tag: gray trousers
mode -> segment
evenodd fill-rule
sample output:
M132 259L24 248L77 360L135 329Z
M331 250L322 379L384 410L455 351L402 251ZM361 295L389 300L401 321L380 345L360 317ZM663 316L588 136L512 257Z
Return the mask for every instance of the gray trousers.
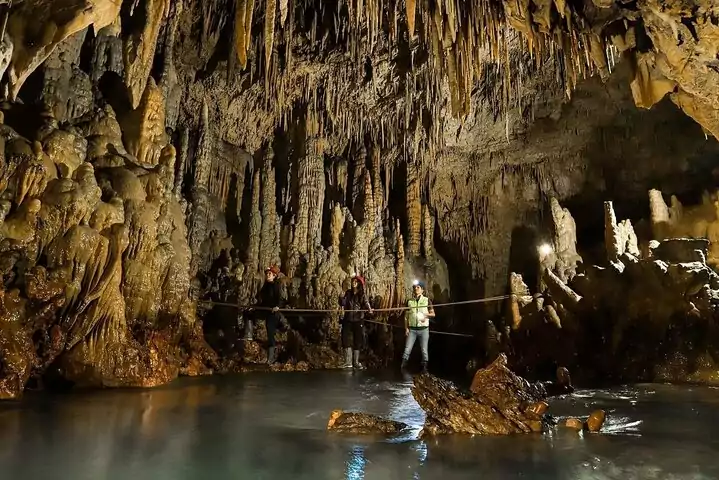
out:
M409 329L409 334L406 339L405 348L403 354L403 359L408 361L416 340L419 340L420 344L423 362L428 362L428 350L429 332L429 328L424 328L422 329Z

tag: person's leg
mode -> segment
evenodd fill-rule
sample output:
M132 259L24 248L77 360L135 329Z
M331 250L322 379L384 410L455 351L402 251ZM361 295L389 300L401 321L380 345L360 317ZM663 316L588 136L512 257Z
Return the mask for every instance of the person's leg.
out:
M268 342L268 364L272 364L276 360L275 355L275 345L276 343L275 338L278 320L277 316L273 314L269 314L266 318L266 326Z
M248 314L246 314L245 317L244 322L245 320L245 326L244 339L250 341L253 339L253 328L254 326L252 317Z
M352 368L352 347L351 338L352 334L350 322L344 321L341 328L341 339L342 347L344 351L345 358L344 363L342 366L344 368Z
M402 367L405 367L415 343L416 339L416 331L411 329L410 329L408 334L406 338L405 347L402 358Z
M364 341L364 323L360 321L353 323L353 357L353 366L358 369L362 369L363 367L359 361L360 353L363 347Z
M422 369L425 374L427 372L428 356L429 329L430 328L426 328L418 332L418 335L420 340L420 344L422 356Z

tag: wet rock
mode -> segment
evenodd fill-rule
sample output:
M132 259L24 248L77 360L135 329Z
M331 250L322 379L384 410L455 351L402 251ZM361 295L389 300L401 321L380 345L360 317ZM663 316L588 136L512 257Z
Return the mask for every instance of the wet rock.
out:
M569 418L564 422L564 426L571 429L579 430L583 430L584 426L584 424L581 420L574 418Z
M409 427L403 423L385 419L371 414L351 412L344 412L341 410L334 410L330 415L327 428L329 430L346 433L369 434L396 434Z
M606 417L605 411L600 409L592 412L589 417L586 423L587 429L591 432L599 432L604 424Z
M415 399L426 413L426 421L423 433L431 435L453 433L463 433L484 435L497 434L528 433L541 430L540 411L545 410L544 405L537 404L547 395L541 385L532 384L508 370L506 357L503 353L488 367L478 371L475 375L470 391L464 391L448 381L428 375L415 376L412 392Z

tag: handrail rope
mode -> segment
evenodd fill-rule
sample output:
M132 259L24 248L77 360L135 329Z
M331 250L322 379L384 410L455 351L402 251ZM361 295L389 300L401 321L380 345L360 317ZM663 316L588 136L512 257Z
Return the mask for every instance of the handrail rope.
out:
M370 309L306 309L280 308L278 312L309 313L335 313L358 312L390 312L403 311L422 308L422 306L404 306L402 307L397 307ZM513 294L471 300L434 304L428 306L432 308L445 307L459 305L482 303L507 299L512 297ZM242 310L272 310L272 307L266 307L247 305L240 305L233 303L210 301L210 300L197 302L197 303L233 307Z
M404 311L424 307L407 307L380 308L371 310L365 309L301 309L283 308L278 310L278 312L308 313L335 313L358 312L383 312ZM464 301L450 302L431 305L432 308L481 303L502 300L512 298L514 294L505 295ZM242 306L237 304L223 302L205 301L198 302L198 303L232 307L242 310L272 310L271 307ZM474 335L434 330L430 330L430 333L437 334L473 338ZM403 327L373 320L363 319L364 322L371 323L399 328Z

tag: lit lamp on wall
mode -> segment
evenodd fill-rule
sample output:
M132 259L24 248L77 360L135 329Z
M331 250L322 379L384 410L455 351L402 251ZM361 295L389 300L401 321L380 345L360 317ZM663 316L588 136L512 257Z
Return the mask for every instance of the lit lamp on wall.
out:
M550 244L546 243L543 243L545 244L541 244L538 248L538 252L541 258L543 258L549 255L553 252L553 248Z

